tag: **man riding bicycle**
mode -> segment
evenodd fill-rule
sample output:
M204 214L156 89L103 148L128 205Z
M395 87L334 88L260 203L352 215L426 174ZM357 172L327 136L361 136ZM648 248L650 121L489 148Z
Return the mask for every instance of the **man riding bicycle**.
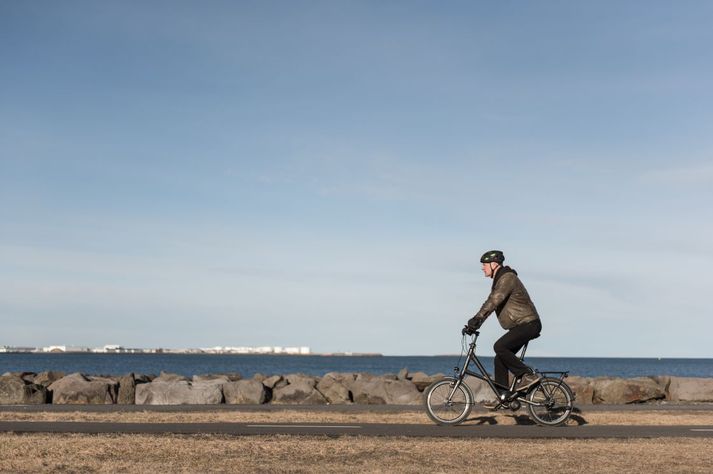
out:
M517 378L516 391L524 390L538 382L540 378L517 357L516 353L529 341L539 337L542 327L538 313L528 293L514 269L503 265L505 257L501 251L494 250L484 253L480 260L485 277L493 279L491 293L476 315L469 320L462 332L469 334L474 333L494 310L502 327L509 331L494 343L495 359L495 383L508 388L508 370Z

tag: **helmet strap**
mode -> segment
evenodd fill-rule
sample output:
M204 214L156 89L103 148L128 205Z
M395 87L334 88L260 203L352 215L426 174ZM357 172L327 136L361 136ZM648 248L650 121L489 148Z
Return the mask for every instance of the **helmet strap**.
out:
M495 272L493 268L493 262L489 262L490 267L491 271L490 279L494 279L494 274Z

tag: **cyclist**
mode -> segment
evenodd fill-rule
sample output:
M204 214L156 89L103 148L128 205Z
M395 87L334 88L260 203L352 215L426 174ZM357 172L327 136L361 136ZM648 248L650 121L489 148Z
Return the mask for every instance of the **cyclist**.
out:
M493 279L491 293L481 308L463 329L464 333L473 334L494 310L502 327L509 331L494 343L495 359L495 382L503 386L508 386L508 370L517 378L516 391L523 390L538 382L540 378L515 355L527 342L539 336L542 328L538 313L528 293L514 269L503 265L505 258L503 252L498 250L492 250L484 253L480 260L485 277Z

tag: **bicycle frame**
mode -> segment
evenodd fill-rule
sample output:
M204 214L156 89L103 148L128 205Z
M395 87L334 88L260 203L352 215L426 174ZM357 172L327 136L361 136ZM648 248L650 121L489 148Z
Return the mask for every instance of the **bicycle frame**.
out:
M462 368L455 367L453 372L458 372L457 379L448 397L448 401L452 398L455 392L463 381L466 375L485 381L501 404L505 404L512 401L516 401L534 406L545 406L541 403L535 403L528 400L524 396L520 396L520 392L515 392L515 385L517 381L514 377L509 387L500 385L491 378L482 363L475 354L475 350L477 346L477 342L480 332L476 331L473 339L470 343L469 349L464 363ZM536 370L536 373L543 375L554 374L559 374L559 380L561 384L568 375L568 372L552 371L541 372ZM525 343L519 356L520 360L523 360L529 343ZM479 373L474 372L468 369L472 361L478 369ZM507 391L501 394L498 387ZM528 391L540 384L539 383L527 389Z

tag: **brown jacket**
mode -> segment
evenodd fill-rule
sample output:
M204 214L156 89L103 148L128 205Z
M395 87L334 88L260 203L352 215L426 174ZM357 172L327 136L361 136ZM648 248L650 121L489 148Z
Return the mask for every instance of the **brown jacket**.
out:
M537 311L527 291L517 275L516 271L507 266L499 269L495 275L490 295L473 319L483 321L494 311L502 327L507 329L540 319Z

